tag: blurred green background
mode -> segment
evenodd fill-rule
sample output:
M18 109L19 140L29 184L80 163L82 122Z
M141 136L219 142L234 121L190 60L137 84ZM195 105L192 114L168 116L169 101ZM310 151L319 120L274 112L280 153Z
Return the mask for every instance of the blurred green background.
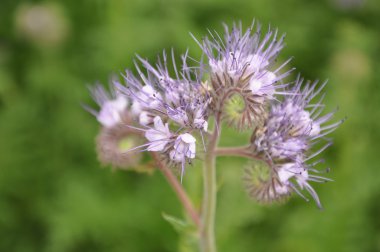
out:
M132 67L135 52L154 61L161 49L175 47L177 52L183 52L187 47L195 58L202 54L189 35L190 31L199 38L206 34L208 28L222 31L221 23L241 20L246 28L255 17L266 26L270 25L287 34L287 46L280 55L280 61L295 56L291 63L308 79L329 79L327 101L329 110L341 105L336 118L348 117L348 121L333 134L336 143L323 155L333 171L328 175L336 182L314 185L325 207L325 211L319 211L313 203L307 203L297 196L284 205L260 206L248 198L241 180L245 161L237 158L226 158L218 160L219 179L220 185L217 216L217 241L221 252L260 251L335 251L380 251L380 132L380 2L376 0L325 0L321 1L271 0L86 0L32 1L0 0L0 252L49 251L55 252L96 251L118 252L123 251L178 251L183 240L162 217L163 212L179 217L183 214L176 197L159 172L149 175L101 168L97 161L94 140L99 128L95 119L81 108L80 102L93 104L84 85L100 81L107 84L110 75ZM199 206L199 167L187 171L184 183ZM229 129L222 140L222 145L236 145L246 141L247 134L238 135Z

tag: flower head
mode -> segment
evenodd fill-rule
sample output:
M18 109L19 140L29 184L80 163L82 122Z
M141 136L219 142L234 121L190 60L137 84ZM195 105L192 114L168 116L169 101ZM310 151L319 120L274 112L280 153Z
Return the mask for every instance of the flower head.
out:
M136 65L140 78L136 77L128 70L125 77L127 87L118 84L118 89L132 100L132 111L139 119L140 124L145 126L153 122L152 119L156 116L169 119L172 122L183 128L207 131L208 109L210 98L207 91L206 92L201 84L199 74L195 71L186 65L187 53L182 58L182 66L181 71L177 71L173 55L173 62L175 77L170 77L167 62L167 56L164 52L163 57L163 64L159 58L159 63L154 67L147 61L139 57L140 62L146 71L145 75L137 63Z
M243 179L245 183L246 189L251 197L255 199L261 203L271 203L275 201L281 201L285 199L289 196L291 192L291 188L282 183L275 169L271 169L271 167L268 163L262 162L256 162L253 164L251 164L245 168L244 175Z
M131 108L132 114L137 124L129 127L137 128L144 133L147 143L130 150L142 149L142 150L159 152L168 162L174 166L180 165L182 170L181 174L184 174L185 165L195 158L196 152L196 139L194 133L198 132L201 137L207 132L208 128L209 106L211 99L208 92L201 83L201 69L196 69L192 68L187 65L187 53L182 56L182 67L177 70L173 52L172 55L174 77L169 74L167 55L164 52L162 57L155 66L151 65L147 60L138 57L141 64L136 63L136 67L139 77L136 77L131 71L127 71L125 76L126 86L119 83L115 83L117 89L121 91L132 103Z
M310 186L309 181L320 182L328 181L329 179L315 175L310 175L311 171L318 171L313 168L317 162L313 165L308 165L307 162L315 157L332 144L329 140L322 148L314 152L312 152L314 146L324 140L324 136L330 133L338 127L344 120L328 125L324 125L333 117L334 111L323 116L319 116L324 108L323 102L324 94L315 104L311 103L319 94L326 84L326 81L317 89L318 80L313 83L307 82L304 88L302 88L303 80L298 78L294 87L288 91L291 95L286 96L282 102L273 104L265 123L255 131L252 144L257 155L261 155L264 159L268 160L272 170L272 178L276 177L277 184L273 184L272 180L268 180L270 185L266 195L273 195L274 191L279 195L288 193L294 191L304 197L301 192L297 189L296 184L301 190L305 189L310 193L317 203L319 207L321 207L319 199L314 189Z
M261 26L258 24L255 29L254 22L251 27L244 32L241 25L234 25L231 30L225 24L225 39L221 38L218 33L214 33L210 32L210 38L206 37L203 41L198 43L207 57L211 80L213 104L217 110L224 110L223 106L234 94L238 94L244 102L245 105L243 110L239 112L239 118L231 117L227 112L225 115L229 120L233 124L239 128L251 127L254 120L256 122L262 119L265 113L265 108L266 102L274 98L274 94L281 94L281 91L287 84L280 84L283 78L287 76L290 71L280 75L279 71L290 61L288 60L278 67L274 68L274 62L277 56L283 47L284 35L279 38L277 30L269 30L261 39Z

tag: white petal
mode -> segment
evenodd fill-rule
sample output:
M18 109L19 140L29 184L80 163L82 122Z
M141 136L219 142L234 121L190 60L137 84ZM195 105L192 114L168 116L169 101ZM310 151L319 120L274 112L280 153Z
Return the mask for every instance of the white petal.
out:
M151 143L147 149L149 150L147 151L162 151L165 147L169 140L170 135L167 135L166 133L158 131L155 129L150 129L146 131L145 136Z
M176 161L174 162L179 162L183 161L183 154L178 152L174 149L175 150L171 150L169 154L171 160Z
M266 60L264 60L264 57L263 57L258 54L253 54L255 55L249 55L247 58L247 63L251 64L250 65L250 68L253 68L254 71L258 71L258 70L262 69L268 65L270 63Z
M150 129L146 131L145 136L149 141L153 142L159 140L166 139L166 135L161 132L154 129Z
M142 107L140 103L136 100L135 100L132 105L131 108L132 114L135 115L139 115L141 113L142 109Z
M160 140L162 141L158 141L150 144L147 149L149 151L160 151L164 150L165 147L168 142L168 140Z
M165 132L165 128L161 118L158 116L157 115L154 119L154 128L159 131L164 132Z
M294 171L294 164L290 163L286 164L285 164L280 167L277 173L278 173L278 176L281 183L285 183L286 182L295 175L296 171Z
M184 134L183 134L179 136L183 142L188 144L193 143L197 142L196 141L196 140L191 134L187 133L186 133Z
M148 124L152 123L153 119L152 121L152 116L150 116L150 114L148 112L144 111L140 113L139 119L139 123L144 126L148 125Z
M295 177L296 177L297 182L302 189L304 188L304 187L307 183L308 177L309 179L308 172L307 170L302 170L302 171L298 173Z
M97 119L103 126L108 127L112 127L119 123L121 120L120 111L116 109L112 101L107 101L109 102L104 103L98 115L97 114Z
M263 84L259 79L252 78L250 82L250 88L253 93L254 93L260 90Z
M192 144L189 144L187 153L186 154L187 157L190 158L195 158L196 150L196 144L194 143L190 143Z
M310 136L318 136L316 135L320 134L320 125L317 123L312 123L312 128L310 132Z
M176 151L176 153L180 153L180 154L184 155L185 151L187 151L187 147L188 148L186 143L185 143L181 140L180 135L176 140L174 147L174 148Z
M206 120L203 125L203 129L206 133L208 130L208 123Z
M277 77L276 76L273 72L267 71L266 71L264 75L260 78L262 81L264 85L269 85L274 84L274 81L275 83Z
M288 186L286 184L288 183L282 183L285 185L280 186L282 185L278 185L276 184L275 188L276 194L282 195L287 194L291 191L290 190Z
M116 110L121 111L122 111L127 107L128 103L127 99L124 97L120 95L116 98L116 99L111 101L112 105Z
M149 151L162 151L165 147L168 142L171 135L170 130L169 132L168 124L163 125L162 119L158 116L157 115L154 119L154 130L153 128L146 131L145 136L151 143L148 148Z
M149 96L153 95L155 91L154 91L153 87L150 86L150 85L146 85L142 87L142 91L145 95Z

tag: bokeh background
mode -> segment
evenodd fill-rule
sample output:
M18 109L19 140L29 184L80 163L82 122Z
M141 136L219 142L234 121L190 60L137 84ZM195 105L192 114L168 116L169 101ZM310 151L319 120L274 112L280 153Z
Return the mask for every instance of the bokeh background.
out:
M287 33L286 46L280 56L280 61L295 56L291 64L308 79L329 79L327 103L330 110L340 105L336 118L349 117L343 126L333 134L336 143L323 155L332 170L329 176L336 182L315 185L326 210L319 211L313 202L307 203L297 196L284 205L260 206L248 198L241 180L245 161L238 158L222 158L218 160L219 192L217 218L217 240L221 252L259 251L361 251L380 251L380 38L380 2L376 0L318 0L313 1L277 0L86 0L34 1L0 0L0 251L9 252L118 251L193 251L186 244L188 239L180 235L162 217L163 212L183 219L183 214L176 197L159 171L150 175L115 170L98 165L94 143L99 127L95 119L81 108L81 102L92 104L85 85L97 82L107 83L111 75L132 67L135 53L153 60L162 49L176 48L176 52L182 52L189 48L192 56L198 57L202 54L188 32L200 38L207 33L207 28L223 31L221 24L241 20L246 28L255 17L266 26L278 27L280 31ZM184 184L199 207L201 186L198 167L187 171ZM221 141L224 146L247 142L247 135L228 130Z

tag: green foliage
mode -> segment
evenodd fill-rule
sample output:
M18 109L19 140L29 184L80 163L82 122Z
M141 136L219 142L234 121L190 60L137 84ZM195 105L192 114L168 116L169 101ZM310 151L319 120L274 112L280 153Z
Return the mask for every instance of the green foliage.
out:
M221 21L229 24L234 20L241 20L247 27L253 18L287 33L287 46L280 55L282 60L295 56L292 64L309 79L330 79L327 98L328 109L341 105L337 117L348 116L348 121L334 134L335 144L325 155L327 164L332 168L330 176L336 182L315 186L325 207L323 211L295 196L284 205L262 206L248 199L241 179L245 161L238 158L220 158L217 163L219 176L218 180L223 182L219 190L217 220L217 239L220 252L259 251L364 251L380 251L379 197L380 187L379 151L380 145L380 94L379 90L380 76L380 6L377 0L366 0L362 7L344 8L339 5L343 0L304 1L284 0L231 1L223 0L130 0L38 1L0 0L0 251L30 252L94 251L192 251L189 244L161 216L160 212L169 212L181 216L179 202L161 174L157 171L151 175L101 168L97 161L94 141L98 128L94 118L81 108L80 103L93 104L84 85L99 81L106 83L111 75L132 67L135 52L154 61L161 48L174 48L181 53L190 45L190 55L197 59L201 53L189 35L189 30L198 38L207 33L207 28L222 31ZM200 198L199 164L186 171L184 183L199 208ZM249 132L237 133L232 129L227 129L221 144L228 146L241 145L249 139ZM35 10L26 17L25 10L36 5L44 7ZM39 20L50 20L37 26L30 25ZM182 223L167 216L171 223Z
M198 243L199 239L197 230L193 223L178 218L167 214L162 212L162 216L178 233L180 237L179 241L178 250L182 252L186 252L197 251L198 249Z

